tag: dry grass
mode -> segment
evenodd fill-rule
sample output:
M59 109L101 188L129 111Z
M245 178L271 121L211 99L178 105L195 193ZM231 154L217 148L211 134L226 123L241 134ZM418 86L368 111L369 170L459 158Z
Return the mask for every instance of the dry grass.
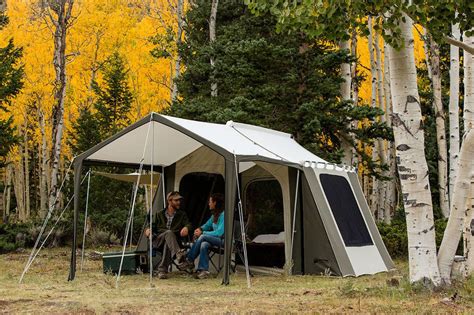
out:
M398 262L399 271L371 276L356 278L345 278L314 276L256 276L252 279L253 287L247 290L244 273L232 275L230 286L222 286L220 278L201 280L195 280L186 275L174 274L172 278L165 280L154 279L152 289L150 287L147 274L130 276L125 276L121 279L120 288L116 290L114 276L102 273L101 261L86 261L83 272L78 271L75 282L67 282L69 259L69 251L65 249L43 250L25 278L23 284L19 285L18 281L29 253L20 253L0 255L0 312L11 313L173 313L181 312L205 313L280 313L284 312L331 313L472 313L474 305L474 283L473 279L441 292L432 292L409 286L406 279L407 266L405 262ZM457 291L456 298L452 298Z

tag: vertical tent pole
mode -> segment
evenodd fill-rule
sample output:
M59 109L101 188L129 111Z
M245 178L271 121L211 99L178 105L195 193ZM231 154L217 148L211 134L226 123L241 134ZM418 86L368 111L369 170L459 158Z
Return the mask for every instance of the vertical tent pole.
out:
M238 170L239 170L236 157L234 152L234 160L235 166L236 180L237 192L238 202L238 206L239 218L241 234L244 258L244 262L246 273L247 285L249 289L251 286L250 275L248 263L248 260L246 244L246 236L244 220L243 215L243 209L241 199L241 195L238 174Z
M149 247L149 279L150 287L152 287L153 268L152 253L152 243L153 237L152 222L153 216L152 212L153 204L152 200L150 204L149 219L149 228L150 232ZM152 126L152 135L151 156L151 165L150 186L151 196L153 196L153 178L154 156L154 125L153 121L151 122ZM149 199L153 200L153 197Z
M225 159L225 209L224 222L225 226L224 231L224 270L222 284L227 285L229 284L230 267L232 250L233 227L234 221L236 190L235 183L235 170L234 161Z
M296 230L296 221L297 203L299 188L299 183L300 171L298 168L297 172L297 176L296 183L294 209L293 213L292 232L291 244L290 253L290 257L291 265L288 271L290 276L292 274L293 266L293 253L294 241L294 237Z
M71 256L70 266L70 270L68 278L68 281L72 281L75 277L76 265L76 256L77 236L77 232L78 216L80 200L80 186L81 180L80 176L82 171L82 159L75 159L74 162L74 205L73 228L73 236Z
M153 120L153 113L150 118L146 136L144 144L143 152L139 167L139 172L136 183L133 198L133 200L130 211L130 216L126 227L125 238L123 246L121 258L118 273L116 279L116 288L118 288L118 284L120 279L126 247L128 239L129 232L131 220L134 214L135 203L141 176L143 168L148 140L151 124ZM150 229L150 235L152 232Z
M163 200L163 208L166 208L166 197L165 180L165 170L163 165L162 167L162 174L161 172L162 180L162 184ZM153 196L152 197L153 199Z
M91 171L90 168L87 174L88 181L87 182L86 202L85 212L84 223L83 238L81 256L81 273L83 269L84 253L85 248L86 230L87 226L88 210L89 199L90 185L90 181Z

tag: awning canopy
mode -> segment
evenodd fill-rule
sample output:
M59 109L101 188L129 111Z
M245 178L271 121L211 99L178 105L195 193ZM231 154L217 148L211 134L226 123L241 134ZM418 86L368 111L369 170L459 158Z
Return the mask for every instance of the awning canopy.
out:
M181 159L204 145L208 147L227 158L232 159L234 154L240 161L249 160L270 160L285 164L301 164L305 161L325 162L301 146L289 134L269 129L230 121L225 124L208 123L189 120L152 113L144 118L115 135L80 155L79 158L84 161L107 162L136 165L141 163L142 159L144 165L152 165L168 166Z
M139 184L142 185L158 185L160 178L160 173L156 173L150 174L141 174L136 172L127 174L122 174L102 172L94 171L94 175L95 174L116 180L127 182L136 183L139 179Z

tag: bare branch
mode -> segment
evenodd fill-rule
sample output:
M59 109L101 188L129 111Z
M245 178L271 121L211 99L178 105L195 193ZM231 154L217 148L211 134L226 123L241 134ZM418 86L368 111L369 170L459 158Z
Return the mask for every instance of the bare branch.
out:
M445 36L444 39L446 42L454 46L456 46L464 50L472 55L474 55L474 47L471 46L461 41L460 41L448 36Z

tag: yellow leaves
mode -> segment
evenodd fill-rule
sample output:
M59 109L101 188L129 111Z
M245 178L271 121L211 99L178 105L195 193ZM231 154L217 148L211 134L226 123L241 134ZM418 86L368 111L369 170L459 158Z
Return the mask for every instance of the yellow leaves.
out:
M90 106L94 100L90 85L93 78L101 82L100 68L102 64L113 52L118 51L125 60L129 71L130 85L136 98L130 119L135 120L152 111L159 111L169 105L171 79L174 63L170 60L152 58L150 51L154 47L149 41L150 37L158 33L165 34L165 25L176 30L176 17L169 5L173 0L76 0L73 9L74 24L68 29L67 48L67 87L65 109L65 118L66 138L73 122L78 116L78 110L83 106ZM36 0L9 1L7 12L11 22L0 33L0 45L4 45L13 36L15 45L23 47L24 53L22 61L25 66L25 84L22 91L15 100L12 109L17 127L21 127L27 114L27 107L33 104L35 108L41 109L46 116L47 131L49 135L51 127L51 111L54 100L53 96L55 75L52 61L53 57L53 39L52 26L47 17L41 17ZM30 108L31 114L36 114L36 110ZM65 152L67 148L63 146Z

